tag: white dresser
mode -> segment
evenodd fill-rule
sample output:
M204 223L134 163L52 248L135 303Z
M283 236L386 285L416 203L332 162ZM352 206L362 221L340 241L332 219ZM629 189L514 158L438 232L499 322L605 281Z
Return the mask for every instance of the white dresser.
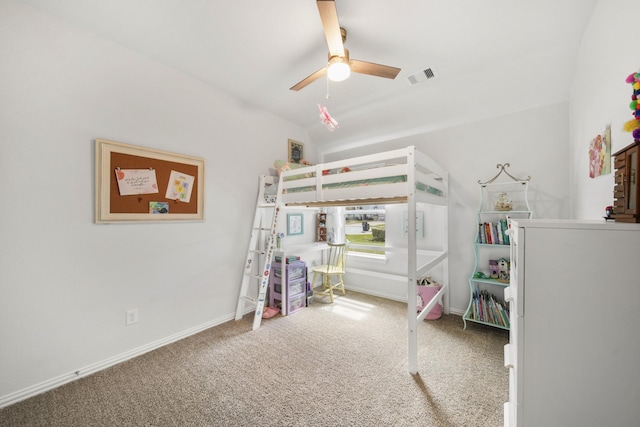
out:
M505 425L511 427L640 426L640 224L632 224L562 220L517 220L512 223L510 285L504 291L510 307L510 342L505 348L505 364L509 369L509 401L505 405Z

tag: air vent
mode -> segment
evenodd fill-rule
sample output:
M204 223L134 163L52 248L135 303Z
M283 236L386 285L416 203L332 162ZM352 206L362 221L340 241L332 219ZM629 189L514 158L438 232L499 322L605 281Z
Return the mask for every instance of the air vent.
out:
M414 85L424 81L432 79L438 76L433 68L430 67L425 69L411 75L407 76L407 79L411 85Z
M434 72L431 68L426 68L428 69L423 70L423 72L425 75L427 79L433 78L435 77L435 73Z

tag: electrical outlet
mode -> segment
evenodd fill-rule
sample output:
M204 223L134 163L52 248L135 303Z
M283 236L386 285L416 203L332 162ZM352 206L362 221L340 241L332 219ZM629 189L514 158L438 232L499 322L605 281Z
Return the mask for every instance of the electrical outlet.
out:
M137 308L135 309L131 309L126 311L126 325L128 326L137 323L139 319L139 313Z

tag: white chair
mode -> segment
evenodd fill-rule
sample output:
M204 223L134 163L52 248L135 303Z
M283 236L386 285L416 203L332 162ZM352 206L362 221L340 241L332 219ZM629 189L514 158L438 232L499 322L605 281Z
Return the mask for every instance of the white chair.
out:
M329 296L332 304L334 299L334 289L339 289L345 296L345 291L343 277L346 271L346 260L347 254L346 247L346 243L336 244L332 243L328 243L329 247L329 252L326 264L316 266L312 268L313 276L311 286L314 291L314 295L325 296ZM322 276L322 291L315 291L316 276Z

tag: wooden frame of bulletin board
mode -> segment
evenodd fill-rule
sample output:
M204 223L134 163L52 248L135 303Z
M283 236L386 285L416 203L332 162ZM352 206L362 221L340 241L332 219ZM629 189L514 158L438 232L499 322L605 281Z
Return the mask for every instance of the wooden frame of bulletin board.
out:
M111 141L96 138L96 166L95 223L150 221L204 220L204 159L200 158Z

